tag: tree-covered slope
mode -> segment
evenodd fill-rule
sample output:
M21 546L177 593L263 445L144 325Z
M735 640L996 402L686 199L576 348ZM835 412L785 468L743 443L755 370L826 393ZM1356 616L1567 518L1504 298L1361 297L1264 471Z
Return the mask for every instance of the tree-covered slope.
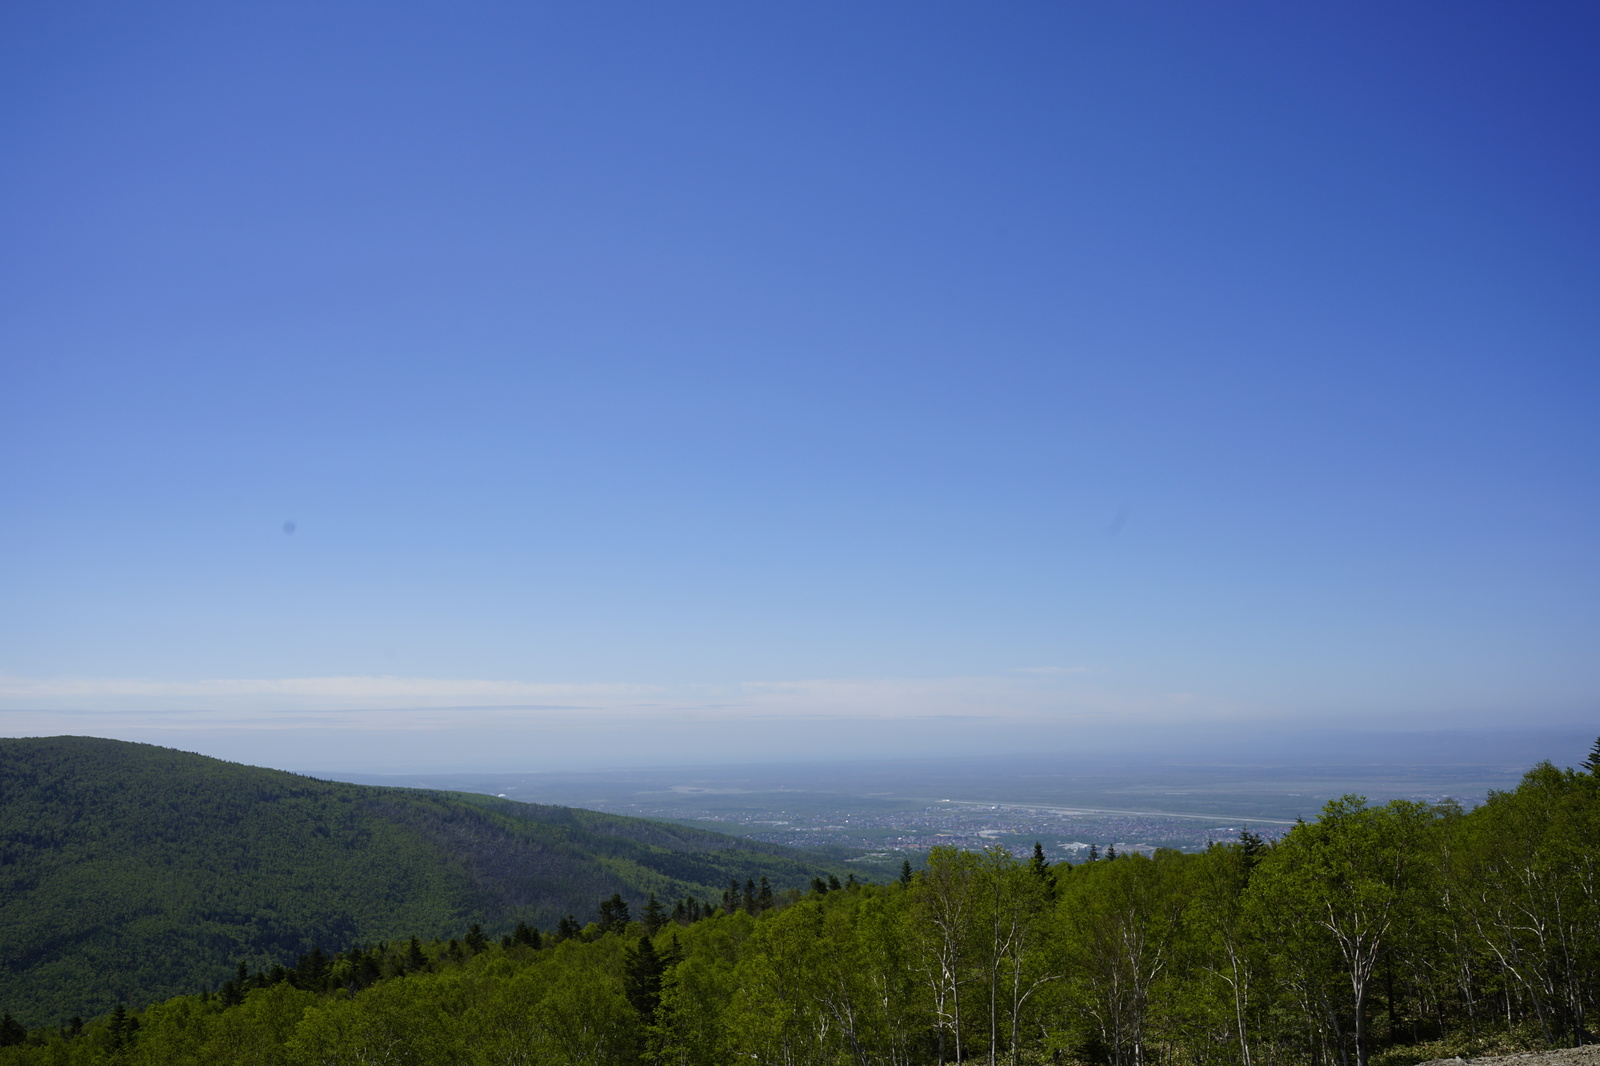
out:
M524 930L499 944L469 933L449 942L402 942L306 959L292 971L238 975L213 995L190 995L79 1025L39 1027L30 1032L0 1016L0 1066L211 1066L215 1063L614 1066L648 1063L795 1066L1076 1063L1080 1066L1398 1066L1594 1040L1600 995L1600 743L1582 772L1542 764L1468 814L1458 804L1399 800L1377 807L1349 794L1271 844L1251 835L1192 854L1161 850L1051 866L1040 847L1024 862L998 844L978 853L935 847L923 866L888 884L819 883L809 892L729 894L720 907L626 915L609 905L607 921L543 938Z
M241 960L255 967L290 961L303 950L414 935L449 935L476 921L495 934L519 921L547 928L569 912L587 920L599 899L719 895L728 881L765 875L777 886L802 884L821 871L796 852L681 827L573 809L522 804L488 797L328 782L147 745L89 738L0 739L0 1003L29 1024L103 1012L120 1002L139 1003L221 982Z

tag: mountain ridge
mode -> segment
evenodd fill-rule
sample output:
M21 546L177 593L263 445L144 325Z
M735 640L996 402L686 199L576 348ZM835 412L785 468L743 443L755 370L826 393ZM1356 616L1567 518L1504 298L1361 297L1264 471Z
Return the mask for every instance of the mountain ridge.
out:
M798 852L678 825L486 796L334 782L145 744L85 737L0 739L0 1004L27 1024L102 1013L120 1002L137 1003L217 985L242 961L253 967L292 962L299 952L398 937L458 935L474 922L496 936L520 922L549 928L568 912L583 917L613 892L632 900L717 896L730 880L766 876L779 888L802 885L829 867Z

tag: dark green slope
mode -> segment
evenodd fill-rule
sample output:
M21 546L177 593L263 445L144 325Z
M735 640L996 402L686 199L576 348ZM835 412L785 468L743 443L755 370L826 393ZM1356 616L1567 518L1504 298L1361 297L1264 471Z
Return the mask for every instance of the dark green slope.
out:
M220 983L241 959L254 967L289 961L315 944L328 948L403 936L459 935L473 921L496 935L522 920L547 929L569 911L587 921L599 900L617 892L637 903L651 890L663 899L719 896L728 879L767 875L777 887L800 886L822 870L796 852L693 829L567 808L530 805L483 796L345 784L230 763L160 747L89 738L0 739L0 1006L31 1025L102 1013L120 1002L136 1004Z

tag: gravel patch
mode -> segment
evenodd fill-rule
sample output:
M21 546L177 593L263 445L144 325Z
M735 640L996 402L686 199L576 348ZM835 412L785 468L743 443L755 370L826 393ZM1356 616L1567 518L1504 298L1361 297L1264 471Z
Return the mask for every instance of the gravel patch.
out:
M1418 1066L1600 1066L1600 1043L1580 1047L1494 1056L1487 1056L1468 1059L1456 1058L1431 1060Z

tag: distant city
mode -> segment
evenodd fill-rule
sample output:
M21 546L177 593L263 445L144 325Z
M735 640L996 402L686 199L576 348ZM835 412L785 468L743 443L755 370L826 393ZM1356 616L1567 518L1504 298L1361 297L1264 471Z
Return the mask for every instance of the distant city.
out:
M936 845L978 850L1000 844L1019 857L1029 856L1035 842L1042 843L1051 860L1082 861L1093 846L1102 855L1111 847L1118 852L1151 852L1163 847L1188 851L1201 850L1213 841L1233 841L1245 828L1268 840L1285 833L1293 823L1217 824L1191 816L1056 810L1030 805L992 804L946 800L917 810L880 813L841 809L832 811L797 806L712 813L666 804L636 803L607 805L607 811L700 824L715 823L726 832L795 847L850 847L882 855L891 852L925 853Z
M939 845L974 850L998 845L1023 858L1039 842L1052 862L1076 862L1109 852L1200 851L1213 842L1235 841L1246 830L1267 841L1279 838L1301 818L1313 819L1328 799L1354 792L1378 802L1399 798L1476 806L1491 790L1515 787L1525 764L1484 765L1478 761L1433 766L1333 765L1290 762L1244 766L1175 766L1146 763L1069 762L1057 759L908 760L862 763L638 769L566 774L339 775L344 780L486 793L529 802L565 805L694 825L765 842L804 848L851 849L865 871L892 868Z

